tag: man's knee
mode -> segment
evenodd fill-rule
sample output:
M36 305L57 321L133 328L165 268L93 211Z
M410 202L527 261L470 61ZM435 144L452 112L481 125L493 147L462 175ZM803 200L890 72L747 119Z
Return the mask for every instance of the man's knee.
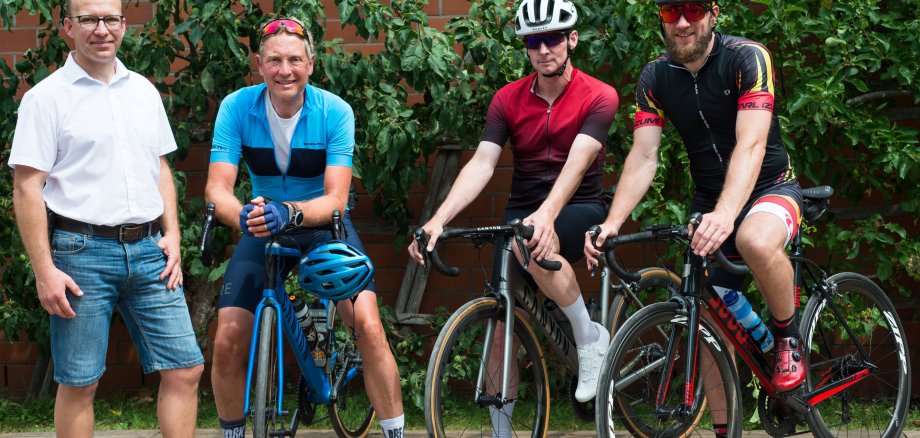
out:
M752 230L748 230L752 232L739 233L736 238L736 246L739 252L748 262L764 259L769 259L778 255L781 256L785 255L783 244L785 240L785 236L776 236L776 238L765 238L764 234L755 232Z
M236 365L242 366L243 358L248 354L251 332L243 329L236 325L231 325L227 324L218 328L214 341L213 358L214 364L221 367L226 367Z
M160 371L162 385L177 388L183 388L193 390L197 390L198 384L204 368L204 364L200 364L190 367L166 370Z
M94 398L98 385L98 381L84 386L76 386L58 385L58 397L64 397L70 401L81 400L88 401L91 403Z
M358 317L354 322L354 333L358 337L359 345L368 348L372 351L385 350L389 348L387 343L386 334L380 319L368 317L364 318Z

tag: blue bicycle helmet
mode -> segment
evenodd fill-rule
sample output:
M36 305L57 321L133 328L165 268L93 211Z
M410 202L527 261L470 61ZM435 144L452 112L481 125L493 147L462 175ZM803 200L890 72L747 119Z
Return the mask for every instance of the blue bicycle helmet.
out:
M299 283L304 290L320 298L336 301L348 298L361 291L367 286L373 275L373 265L367 256L351 245L345 242L337 240L332 240L311 250L301 258L298 277Z

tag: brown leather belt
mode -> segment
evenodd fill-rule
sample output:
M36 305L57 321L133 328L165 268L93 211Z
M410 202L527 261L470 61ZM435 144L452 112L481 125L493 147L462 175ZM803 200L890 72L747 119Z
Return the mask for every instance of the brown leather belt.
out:
M54 228L60 230L92 235L97 237L114 238L123 243L132 242L149 236L153 236L160 232L161 228L158 219L153 221L141 224L125 224L116 226L94 225L75 220L59 215L54 215Z

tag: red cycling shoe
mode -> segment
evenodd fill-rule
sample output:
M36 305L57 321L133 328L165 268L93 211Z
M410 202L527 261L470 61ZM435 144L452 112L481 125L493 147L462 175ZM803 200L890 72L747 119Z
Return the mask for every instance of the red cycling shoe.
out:
M784 338L777 338L774 347L775 368L772 378L772 382L776 392L786 392L794 389L801 385L805 379L805 368L802 351L802 341L795 337L786 337Z

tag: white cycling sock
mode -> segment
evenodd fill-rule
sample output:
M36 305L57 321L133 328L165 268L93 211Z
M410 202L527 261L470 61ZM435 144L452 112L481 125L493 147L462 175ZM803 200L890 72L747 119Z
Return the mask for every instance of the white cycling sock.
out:
M577 346L589 344L598 340L600 335L594 324L591 320L584 301L580 294L575 302L568 306L560 307L560 308L568 318L572 326L574 339Z
M397 417L385 420L381 419L379 423L383 431L384 438L404 438L404 415L402 414Z
M514 407L514 401L503 405L501 409L497 409L495 406L489 406L492 428L493 426L493 438L511 438L513 431L511 420Z

